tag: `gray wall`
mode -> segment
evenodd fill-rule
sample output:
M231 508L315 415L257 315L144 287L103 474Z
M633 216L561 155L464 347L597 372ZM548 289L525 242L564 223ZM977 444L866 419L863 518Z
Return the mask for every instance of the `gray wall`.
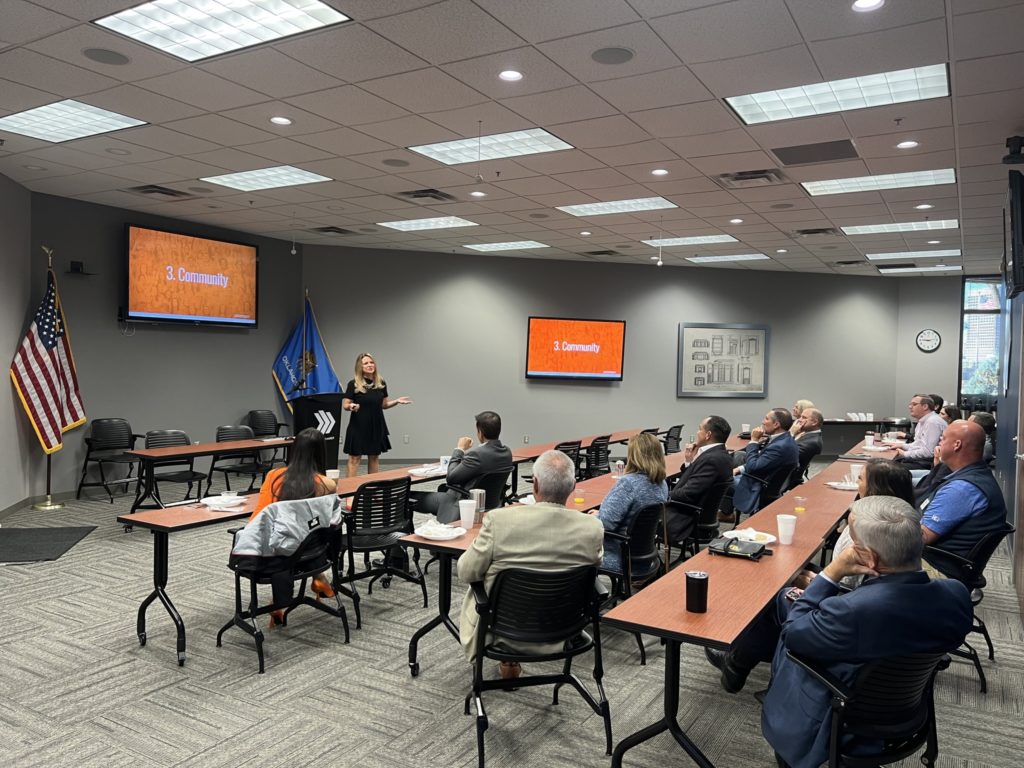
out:
M947 400L955 400L958 390L960 329L961 320L962 280L955 278L937 279L920 277L900 279L895 372L894 378L894 413L907 417L910 396L917 392L938 394ZM916 335L926 327L938 331L942 340L939 349L932 353L923 353L916 347Z
M759 421L768 407L809 397L831 417L859 410L882 416L905 413L905 387L916 387L920 359L897 351L912 343L918 319L925 316L950 341L928 359L927 380L955 381L958 349L948 325L958 323L959 278L918 279L934 290L903 289L904 280L821 275L526 260L306 247L303 280L309 286L325 342L342 382L351 378L355 355L364 350L375 354L392 396L408 394L416 403L387 412L394 448L388 458L426 457L449 452L456 437L472 431L472 414L487 407L500 411L505 421L504 438L511 445L561 439L594 431L686 422L686 437L705 413L718 412L735 424ZM765 400L675 398L677 326L680 322L764 323L771 326L769 394ZM620 383L537 382L524 380L526 318L530 315L594 317L627 320L625 375Z
M301 256L291 256L289 243L45 195L32 195L32 250L37 253L41 244L53 248L57 275L88 418L127 417L136 433L163 428L184 428L193 440L213 440L216 425L237 424L250 408L282 409L269 372L275 356L301 312ZM255 330L220 329L138 324L126 331L116 320L124 268L124 226L127 222L252 243L260 248L259 328ZM64 449L53 457L53 490L62 491L75 488L84 452L84 426L66 434ZM32 450L31 492L39 494L45 486L45 462L40 451ZM45 281L45 263L32 259L32 303L39 302ZM83 261L90 276L64 274L70 260Z
M30 204L30 192L0 174L0 260L3 266L3 278L0 282L0 350L12 357L23 336L29 320ZM0 511L29 496L28 464L32 449L41 453L37 440L23 415L23 408L12 385L7 383L0 390L0 435L4 436L0 449Z

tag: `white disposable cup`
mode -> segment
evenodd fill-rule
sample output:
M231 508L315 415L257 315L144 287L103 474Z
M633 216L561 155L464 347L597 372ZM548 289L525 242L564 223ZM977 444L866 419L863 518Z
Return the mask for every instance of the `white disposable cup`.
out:
M751 425L747 423L743 423L745 424L741 424L741 432L746 433L750 432L751 430Z
M220 495L223 497L232 498L236 497L240 494L238 491L226 490L227 491L222 491Z
M874 434L865 435L864 442L866 447L870 447L874 446L875 438Z
M476 501L473 499L459 500L460 522L462 527L468 530L473 527L476 510Z
M858 482L865 465L863 464L850 464L850 474L851 478L854 483Z
M327 478L335 480L340 479L340 469L327 469L326 474Z
M796 515L790 514L777 514L777 522L779 543L783 545L790 545L793 541L797 519Z
M870 412L869 411L866 415L867 420L869 421L873 421L875 417L874 418L874 413Z
M451 457L450 454L446 456L440 456L439 459L440 468L444 471L447 472Z

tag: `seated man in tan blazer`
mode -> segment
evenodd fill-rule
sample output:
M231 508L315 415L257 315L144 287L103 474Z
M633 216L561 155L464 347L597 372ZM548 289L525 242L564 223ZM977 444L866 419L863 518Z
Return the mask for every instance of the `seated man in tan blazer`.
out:
M458 561L458 577L464 582L484 581L486 590L490 591L497 573L504 569L521 568L540 570L556 570L601 563L604 528L597 518L565 507L565 502L575 487L575 466L571 459L559 451L548 450L535 462L533 474L533 494L537 503L526 506L498 508L490 511L476 540ZM475 636L478 618L472 593L467 591L461 612L460 639L471 662L475 654ZM519 665L502 663L502 677L518 677ZM546 649L538 647L536 651L542 654Z

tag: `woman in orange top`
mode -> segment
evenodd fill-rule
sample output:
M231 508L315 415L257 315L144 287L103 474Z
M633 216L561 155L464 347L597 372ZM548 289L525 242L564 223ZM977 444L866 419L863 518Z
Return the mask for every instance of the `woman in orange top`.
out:
M291 448L287 466L275 469L268 473L262 484L252 519L269 504L279 501L306 499L334 493L336 489L336 482L326 476L326 452L324 435L315 428L307 428L297 434ZM333 597L334 592L327 580L321 577L314 577L311 585L314 592L322 597ZM283 623L277 614L284 612L275 611L271 624Z

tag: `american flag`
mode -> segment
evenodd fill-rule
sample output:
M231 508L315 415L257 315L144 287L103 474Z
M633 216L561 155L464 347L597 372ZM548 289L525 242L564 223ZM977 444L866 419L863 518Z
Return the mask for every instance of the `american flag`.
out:
M69 339L56 285L54 274L51 269L48 273L48 288L30 326L14 357L10 369L11 378L45 453L50 454L63 448L62 433L82 424L86 421Z

